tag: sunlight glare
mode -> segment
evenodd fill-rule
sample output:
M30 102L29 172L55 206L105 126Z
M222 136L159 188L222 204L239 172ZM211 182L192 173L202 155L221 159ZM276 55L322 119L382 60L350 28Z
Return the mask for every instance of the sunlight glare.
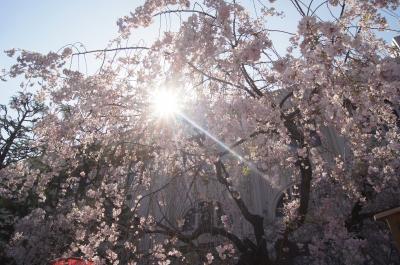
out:
M159 90L152 95L152 101L153 111L155 115L161 117L170 116L175 114L179 112L179 104L177 95L167 90Z

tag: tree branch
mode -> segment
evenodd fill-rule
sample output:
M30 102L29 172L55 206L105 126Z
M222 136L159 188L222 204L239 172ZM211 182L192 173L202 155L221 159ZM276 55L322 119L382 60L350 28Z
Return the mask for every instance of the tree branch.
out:
M178 9L176 10L170 10L159 12L153 15L153 17L164 14L173 13L196 13L216 19L216 17L203 11L195 10L186 10Z
M229 177L225 167L219 159L215 164L216 169L216 173L218 181L226 187L241 212L243 216L253 227L254 233L259 251L268 259L268 254L266 248L266 242L264 229L263 222L263 217L251 213L247 207L244 202L238 195L235 191L233 191L230 185L227 180Z
M73 52L72 56L83 55L93 53L102 53L115 51L128 50L149 50L152 48L141 46L132 46L128 47L124 47L107 49L100 49L87 51L74 53Z

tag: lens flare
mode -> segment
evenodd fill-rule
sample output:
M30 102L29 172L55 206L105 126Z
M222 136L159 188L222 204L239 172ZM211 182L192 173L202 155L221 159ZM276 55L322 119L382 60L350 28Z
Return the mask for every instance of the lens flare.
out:
M212 134L203 128L201 126L184 114L180 107L180 103L179 98L175 92L166 89L162 89L157 91L151 95L151 102L153 114L157 117L162 118L172 117L176 118L178 117L186 121L192 126L202 132L213 141L225 150L227 151L242 163L246 164L250 169L269 181L263 172L260 171L252 162L248 161L238 153L230 147L223 142L218 139Z
M180 108L179 105L179 101L177 95L167 90L160 90L156 92L151 96L152 98L151 102L154 114L159 117L165 117L173 115L179 112Z

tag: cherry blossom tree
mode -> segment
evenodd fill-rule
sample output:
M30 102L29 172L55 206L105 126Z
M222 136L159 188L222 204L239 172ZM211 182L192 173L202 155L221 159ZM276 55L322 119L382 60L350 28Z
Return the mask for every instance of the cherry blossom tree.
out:
M21 197L33 192L38 198L37 206L17 223L7 251L17 264L41 264L44 260L64 256L80 256L91 259L100 264L396 264L399 260L387 227L372 220L373 213L399 205L399 94L400 66L395 49L378 37L379 31L396 31L388 26L385 14L393 15L400 4L398 0L276 1L275 6L283 5L298 12L297 29L269 28L269 21L280 18L284 27L286 17L268 1L255 1L251 7L238 1L208 0L197 2L186 0L146 0L144 4L117 22L120 35L104 50L84 51L68 45L61 52L44 54L19 50L7 51L18 59L5 78L23 76L27 84L38 87L37 98L49 106L33 132L38 143L45 143L44 151L35 163L28 159L15 162L5 168L11 186L17 187ZM274 188L282 178L289 178L295 192L283 198L282 217L271 221L251 207L245 182L257 176ZM89 74L69 66L77 58L96 54L100 65L95 73ZM136 28L148 28L150 32L157 21L161 24L158 38L147 45L134 42ZM328 142L328 133L341 141L341 148L333 150ZM286 36L287 49L281 47L283 40L275 34Z

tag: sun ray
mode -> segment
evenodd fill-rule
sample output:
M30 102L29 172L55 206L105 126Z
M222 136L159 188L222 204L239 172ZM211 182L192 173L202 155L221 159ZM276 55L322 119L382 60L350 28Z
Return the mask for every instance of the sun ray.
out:
M241 162L245 164L252 170L261 176L266 180L269 182L271 182L264 173L260 171L255 164L247 160L242 156L223 142L218 139L213 135L184 114L183 113L178 111L176 114L186 121L191 125L197 129L202 132L221 147L227 151L235 157Z
M157 91L152 95L152 99L151 101L154 115L161 118L175 118L179 117L189 123L189 124L203 133L213 141L236 158L250 169L258 174L268 181L269 181L265 174L258 169L255 164L247 160L242 156L223 142L221 141L182 112L178 95L166 89L162 89Z

